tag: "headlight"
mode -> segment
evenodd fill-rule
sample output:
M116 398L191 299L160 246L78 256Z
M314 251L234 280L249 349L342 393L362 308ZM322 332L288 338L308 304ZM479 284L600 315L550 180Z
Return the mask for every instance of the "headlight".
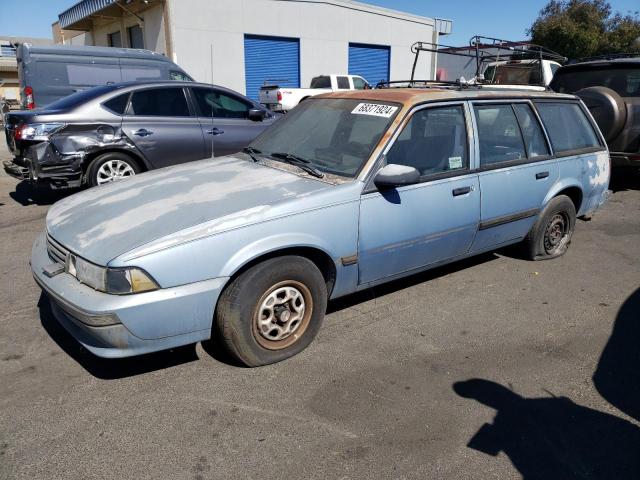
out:
M21 140L48 141L51 135L57 132L67 125L60 123L37 123L35 124L27 124L20 127L16 132L16 139Z
M147 274L143 271L137 268L115 269L107 268L106 279L107 293L118 294L140 293L155 290L159 288L155 281Z
M135 267L123 268L107 268L96 265L74 255L69 255L67 260L66 271L70 274L77 278L78 281L99 291L111 294L121 295L146 292L158 289L159 287L155 281L144 271Z

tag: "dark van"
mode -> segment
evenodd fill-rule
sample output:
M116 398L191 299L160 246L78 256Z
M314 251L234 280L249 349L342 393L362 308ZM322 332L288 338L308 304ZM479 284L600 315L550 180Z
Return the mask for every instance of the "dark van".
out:
M50 46L38 46L23 42L17 49L17 60L23 109L32 109L45 106L63 97L95 86L133 81L168 80L191 81L194 80L177 65L161 54L147 50L106 47L54 45Z

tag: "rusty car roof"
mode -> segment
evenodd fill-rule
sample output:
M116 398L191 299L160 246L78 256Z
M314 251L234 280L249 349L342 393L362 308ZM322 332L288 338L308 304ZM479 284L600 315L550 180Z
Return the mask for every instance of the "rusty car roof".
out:
M494 89L485 87L477 88L444 88L431 87L427 88L388 88L365 90L340 91L319 95L313 98L337 98L376 101L402 103L405 107L426 102L456 100L494 99L533 98L543 98L576 99L575 95L561 94L549 91L545 91Z

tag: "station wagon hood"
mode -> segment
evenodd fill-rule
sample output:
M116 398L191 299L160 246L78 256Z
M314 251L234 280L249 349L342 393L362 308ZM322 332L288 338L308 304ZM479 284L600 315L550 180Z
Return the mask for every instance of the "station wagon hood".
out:
M55 204L47 215L47 230L49 235L71 251L92 262L103 265L120 255L154 241L208 222L218 224L213 231L218 232L284 214L302 199L324 190L333 189L333 185L231 156L199 161L146 173L127 180L81 192Z

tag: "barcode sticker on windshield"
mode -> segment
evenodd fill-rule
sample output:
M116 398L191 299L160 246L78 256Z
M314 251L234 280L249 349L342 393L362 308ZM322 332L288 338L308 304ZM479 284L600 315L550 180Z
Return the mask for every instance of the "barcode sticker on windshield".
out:
M390 118L396 111L399 107L394 106L375 104L364 103L360 103L352 112L352 114L357 114L368 115L386 118Z

